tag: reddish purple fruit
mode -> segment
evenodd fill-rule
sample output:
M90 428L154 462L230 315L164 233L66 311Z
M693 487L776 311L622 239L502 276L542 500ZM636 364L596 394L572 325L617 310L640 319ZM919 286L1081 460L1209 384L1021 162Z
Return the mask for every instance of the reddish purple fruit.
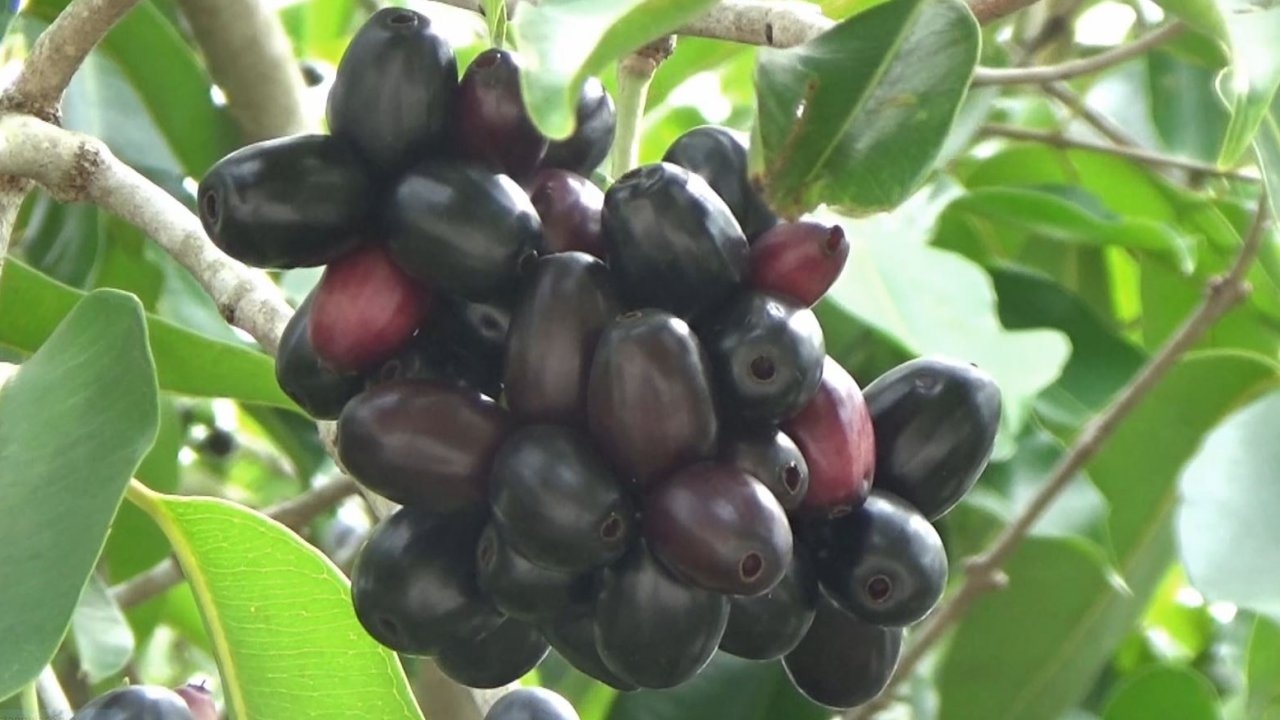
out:
M369 369L391 358L408 340L426 316L431 305L430 294L394 264L385 250L378 246L367 246L329 264L316 290L308 327L311 345L322 360L339 371L355 372Z
M774 496L758 481L735 466L718 463L700 463L681 470L648 491L643 511L645 537L653 553L678 575L705 589L736 595L757 595L770 589L783 577L792 556L793 540L785 512Z
M601 235L601 216L605 193L587 179L568 171L557 169L547 169L538 173L530 185L530 198L541 219L548 254L578 250L604 259L605 251Z
M846 514L863 503L870 492L875 466L875 445L870 416L859 386L844 368L828 356L824 361L823 375L817 392L806 406L783 426L784 431L794 440L804 456L809 468L810 485L799 509L806 514L832 516Z
M829 290L840 274L848 258L850 246L842 228L813 222L781 223L767 231L756 240L751 247L749 258L750 283L756 290L787 296L807 306L812 306Z
M603 332L594 356L588 386L588 424L600 448L620 470L643 484L657 479L689 463L713 457L719 427L711 390L709 365L696 336L684 321L660 310L640 310L622 315Z
M286 325L281 337L276 357L276 378L281 389L305 411L316 419L335 420L347 402L361 391L365 382L359 373L345 373L337 371L322 360L311 345L308 329L315 293L314 289Z
M190 683L176 688L174 690L187 704L191 712L193 720L217 720L217 709L211 691L202 683Z
M466 155L514 178L521 178L531 174L547 148L547 140L536 128L526 112L521 94L519 79L520 69L516 56L498 48L489 48L476 57L463 75L459 88L454 117L454 134Z
M531 279L512 319L506 345L504 386L507 405L520 419L579 425L585 416L587 384L592 360L601 333L619 311L619 304L610 281L608 269L600 260L580 252L568 252L541 257L534 266Z
M449 384L425 381L397 381L369 388L348 403L337 422L337 451L344 466L360 482L381 495L401 504L438 512L445 512L486 501L490 462L505 436L508 424L507 413L484 395Z

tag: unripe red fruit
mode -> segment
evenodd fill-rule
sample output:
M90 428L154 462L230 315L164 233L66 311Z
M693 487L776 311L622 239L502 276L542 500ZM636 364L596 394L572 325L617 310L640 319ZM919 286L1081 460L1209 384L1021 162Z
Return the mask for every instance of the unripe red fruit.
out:
M850 250L849 243L841 227L811 222L781 223L767 231L752 244L749 256L749 282L756 290L787 296L811 307L822 298L839 276L847 260Z
M804 456L810 472L809 488L800 506L801 513L834 516L846 513L862 504L870 492L875 466L875 447L870 415L858 384L842 366L828 356L825 360L822 379L816 394L799 413L783 425L784 431L794 440Z

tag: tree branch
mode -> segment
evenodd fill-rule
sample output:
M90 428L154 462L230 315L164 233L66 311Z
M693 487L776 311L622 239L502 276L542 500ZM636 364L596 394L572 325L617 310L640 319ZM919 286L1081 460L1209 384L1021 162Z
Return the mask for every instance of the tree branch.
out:
M980 23L985 25L1004 17L1022 10L1034 4L1039 0L970 0L969 5L971 10Z
M1069 79L1102 71L1140 56L1152 49L1176 37L1185 31L1185 26L1179 22L1172 22L1134 41L1112 47L1093 56L1052 65L1023 68L980 68L973 80L973 86L1025 84L1038 84Z
M1065 83L1058 80L1042 84L1043 91L1056 99L1104 136L1116 144L1125 147L1137 147L1141 145L1123 129L1105 115L1091 107Z
M13 83L0 99L0 111L15 111L29 113L46 120L57 121L59 114L58 106L69 82L89 54L116 22L137 4L140 0L73 0L37 39Z
M1071 479L1096 456L1120 425L1176 364L1222 316L1248 296L1250 289L1245 277L1261 249L1269 222L1267 195L1264 191L1258 203L1253 223L1230 269L1209 282L1205 298L1179 328L1147 362L1106 408L1086 425L1049 475L1044 485L1015 519L1002 532L985 552L968 560L965 565L965 577L955 594L913 633L910 647L904 652L894 676L878 700L845 713L844 720L865 720L888 701L890 690L907 679L928 653L983 595L1002 586L1006 579L1001 568L1027 536L1030 530L1068 485Z
M219 251L207 238L198 219L184 205L111 154L106 145L96 138L67 131L27 115L0 116L0 173L33 179L48 189L61 202L92 201L144 231L192 273L216 303L226 321L247 331L269 352L274 354L282 330L292 312L266 274L249 268Z
M305 112L303 99L305 88L290 42L277 13L260 0L178 0L204 55L210 74L226 96L230 111L249 142L316 130L316 125Z
M70 703L52 667L46 664L36 681L36 688L44 713L43 717L53 720L65 720L71 718L73 713Z
M302 494L266 510L264 514L292 529L297 530L336 505L345 498L357 492L357 485L353 479L345 476L314 487ZM183 578L178 563L171 557L111 589L112 597L124 608L130 608L148 600L179 584Z
M1002 124L989 124L980 129L983 135L1036 142L1062 148L1075 148L1109 154L1147 164L1173 168L1201 174L1257 183L1261 178L1257 174L1231 169L1223 169L1211 164L1171 156L1138 147L1121 146L1068 137L1059 132L1049 132Z

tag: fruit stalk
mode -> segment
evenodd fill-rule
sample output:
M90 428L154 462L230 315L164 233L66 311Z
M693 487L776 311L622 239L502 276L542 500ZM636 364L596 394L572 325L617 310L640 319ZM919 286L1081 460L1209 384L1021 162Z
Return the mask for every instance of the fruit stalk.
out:
M51 666L46 666L36 680L35 685L40 702L46 713L46 717L55 718L71 717L72 712L71 704Z
M893 689L907 679L928 653L983 595L1006 586L1007 578L1001 569L1030 531L1070 482L1099 452L1127 417L1219 319L1250 295L1250 286L1244 278L1257 257L1271 221L1267 193L1263 192L1259 200L1252 225L1230 269L1224 274L1209 280L1205 297L1179 328L1120 391L1108 406L1085 426L1050 474L1042 488L984 552L965 561L965 578L952 596L912 634L912 641L901 657L896 673L878 699L844 714L844 720L868 720L891 699Z
M612 177L619 177L638 164L639 156L640 126L644 116L649 87L660 64L675 51L675 37L670 35L653 41L620 61L618 67L617 130L610 160L610 169Z

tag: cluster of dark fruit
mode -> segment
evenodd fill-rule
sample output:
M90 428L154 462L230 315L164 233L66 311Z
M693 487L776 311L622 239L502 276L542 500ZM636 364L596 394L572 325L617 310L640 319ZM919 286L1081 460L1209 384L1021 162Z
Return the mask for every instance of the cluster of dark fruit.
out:
M999 393L988 376L966 364L928 358L902 364L863 389L826 352L822 330L811 308L839 276L850 249L840 227L777 220L748 181L745 145L727 129L703 126L680 137L660 162L627 173L603 193L584 178L606 155L614 134L613 104L597 80L583 87L573 136L553 143L536 131L521 102L516 57L497 49L483 52L459 79L453 52L417 12L381 10L357 33L339 66L328 103L329 136L295 137L252 145L224 158L202 182L197 201L207 230L219 248L263 268L329 264L322 279L283 333L276 370L282 389L316 418L336 418L339 459L366 487L404 506L374 529L352 572L355 614L374 639L402 653L434 657L444 672L466 685L491 688L521 677L554 648L578 669L618 689L668 688L694 678L718 649L752 660L781 659L796 686L819 704L849 708L879 693L896 663L903 628L927 614L942 594L948 562L932 522L969 490L989 458L1000 412Z
M133 685L121 687L107 692L86 704L72 716L71 720L216 720L217 712L212 696L203 685L190 684L174 689L150 685Z

